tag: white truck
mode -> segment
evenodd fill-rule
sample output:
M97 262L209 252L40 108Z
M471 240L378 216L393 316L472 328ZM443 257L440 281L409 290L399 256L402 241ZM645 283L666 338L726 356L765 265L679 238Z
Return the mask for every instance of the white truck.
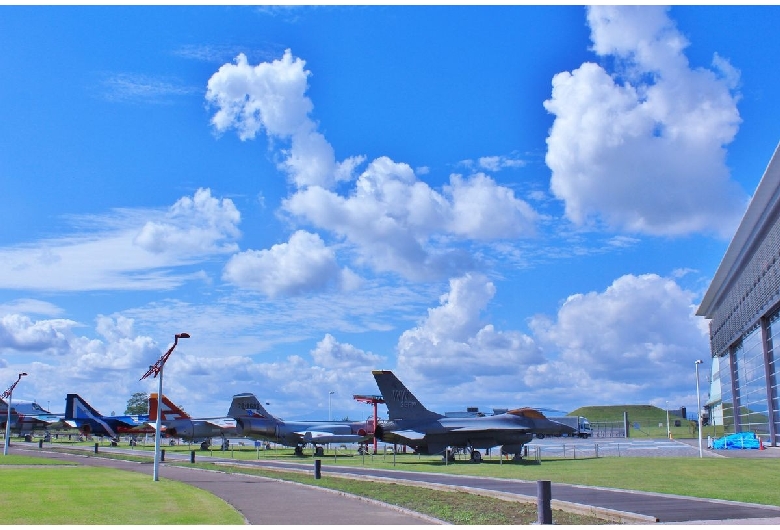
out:
M575 432L571 434L572 437L587 438L592 437L592 429L587 418L580 416L562 416L558 417L548 417L549 420L557 422L566 425L575 429ZM538 438L543 438L545 435L537 435Z

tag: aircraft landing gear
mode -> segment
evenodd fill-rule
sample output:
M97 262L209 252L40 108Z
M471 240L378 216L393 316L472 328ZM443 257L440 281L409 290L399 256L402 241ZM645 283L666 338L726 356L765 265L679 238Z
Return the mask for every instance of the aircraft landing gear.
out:
M324 456L324 448L320 446L316 446L318 447L315 447L315 455L318 456Z
M294 451L294 455L297 456L303 456L303 447L301 446L296 446Z
M209 441L204 441L200 443L200 448L202 451L206 451L209 450Z
M479 450L473 450L471 453L471 462L476 463L481 463L482 461L482 456Z

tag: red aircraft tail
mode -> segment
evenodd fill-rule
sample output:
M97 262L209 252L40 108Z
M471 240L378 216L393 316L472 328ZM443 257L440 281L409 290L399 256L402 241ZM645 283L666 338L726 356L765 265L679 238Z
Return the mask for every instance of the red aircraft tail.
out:
M167 398L164 394L162 397L161 420L166 421L181 419L188 419L191 417L185 411ZM149 399L149 421L156 421L159 407L157 393L151 393Z

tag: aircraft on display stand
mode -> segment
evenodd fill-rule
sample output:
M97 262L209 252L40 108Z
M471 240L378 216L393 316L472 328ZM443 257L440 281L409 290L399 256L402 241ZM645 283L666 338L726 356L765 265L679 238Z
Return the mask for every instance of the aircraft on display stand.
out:
M295 455L302 455L304 447L308 444L313 445L316 456L325 454L322 445L332 443L365 443L373 438L371 433L372 427L370 422L331 421L285 421L268 413L252 393L234 395L228 415L236 420L236 435L272 442L295 448Z
M376 436L380 441L410 446L419 454L443 454L451 461L454 457L449 448L462 449L470 454L471 462L481 462L482 456L479 450L500 446L503 454L513 454L515 458L521 458L523 446L532 440L535 434L552 435L570 434L575 431L569 426L549 420L540 411L530 408L520 408L489 416L450 417L427 410L391 371L376 370L372 372L389 412L389 421L377 425Z
M14 400L11 409L11 431L17 432L21 435L34 432L36 430L46 430L65 426L64 419L64 414L53 414L43 408L36 402ZM8 413L6 400L0 399L0 428L5 428L6 420Z
M103 416L77 394L66 394L66 408L64 419L66 424L77 429L85 436L95 435L100 436L107 436L113 439L117 439L119 434L142 434L155 433L154 429L148 426L148 415L137 415Z
M236 419L229 417L199 418L193 418L180 407L173 403L167 396L163 395L162 404L160 408L157 393L152 393L149 397L149 424L154 428L156 423L158 410L160 413L162 429L161 434L171 438L177 438L201 444L201 449L208 450L212 437L221 437L223 451L227 446L228 442L227 437L236 435Z

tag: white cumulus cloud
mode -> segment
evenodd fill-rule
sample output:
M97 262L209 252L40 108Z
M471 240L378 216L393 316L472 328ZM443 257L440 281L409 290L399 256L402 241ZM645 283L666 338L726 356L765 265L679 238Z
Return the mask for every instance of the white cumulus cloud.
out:
M600 399L606 402L649 399L667 388L676 388L688 381L693 360L707 356L709 347L706 321L696 316L695 293L683 289L673 280L653 274L627 275L616 279L605 291L571 295L561 306L555 320L541 315L530 320L534 336L545 349L559 352L553 367L533 369L528 377L540 386L546 385L551 388L566 388L586 396L589 388L612 388L613 395L604 394Z
M498 185L483 173L467 178L452 174L449 184L440 193L418 179L410 166L382 156L370 163L357 180L352 195L344 197L330 190L315 186L299 191L284 201L282 208L319 228L333 232L355 245L364 262L378 271L391 271L411 279L429 279L462 272L474 266L472 255L453 246L440 247L436 244L445 237L460 241L480 241L532 235L537 215L527 203L515 197L512 190Z
M477 377L502 376L513 373L520 382L520 375L529 365L543 363L544 357L532 338L517 331L500 331L482 321L482 314L495 294L495 285L480 274L469 274L450 280L450 291L441 297L439 306L428 310L428 315L418 326L401 334L397 345L399 374L408 375L411 381L421 381L428 378L449 384L472 381Z
M360 369L369 371L376 368L382 358L375 354L364 351L348 343L341 343L334 338L331 334L326 334L324 338L319 342L311 353L312 359L315 365L339 371Z
M271 297L279 295L294 295L314 291L320 291L330 287L350 289L359 281L356 275L348 269L341 269L338 264L335 253L318 235L301 230L296 232L290 237L289 242L275 245L267 250L250 250L234 255L225 266L223 278L229 282L240 287L259 291Z
M659 6L593 6L587 11L594 51L602 57L615 59L612 73L599 64L586 63L571 72L561 72L552 79L552 95L543 105L555 118L548 139L547 165L552 169L551 191L565 203L566 216L578 225L597 220L616 230L657 235L676 235L710 231L725 237L732 234L747 203L745 194L731 178L725 162L725 146L733 140L741 120L737 108L736 80L739 73L722 57L715 56L712 69L692 68L683 52L688 42L667 15L667 8Z
M320 230L326 230L347 241L355 250L359 266L368 266L379 272L392 272L413 280L437 279L462 273L475 267L474 252L462 247L471 243L533 235L538 214L509 188L499 185L487 175L479 173L466 177L452 174L449 185L438 191L419 179L410 166L383 156L372 161L358 174L365 157L357 155L336 163L333 149L312 119L313 104L306 94L310 74L303 61L287 50L281 59L250 66L245 56L239 54L234 63L224 65L209 80L206 98L216 109L211 121L218 133L234 129L242 140L254 139L260 131L266 134L282 160L280 165L297 189L283 202L282 210ZM470 166L497 170L522 165L521 161L507 157L482 157ZM250 259L250 254L244 254L233 263L234 268ZM336 188L337 182L354 182L354 188L348 190L346 185ZM262 254L252 253L251 259L256 260Z
M13 313L3 315L0 319L0 351L14 351L44 353L63 355L69 353L71 349L72 328L77 326L77 322L66 319L54 319L34 321L25 315Z
M218 108L211 121L218 132L236 129L241 140L253 139L259 131L264 131L271 137L289 142L289 148L284 151L284 159L280 166L287 171L292 181L298 186L318 185L328 187L334 184L338 178L348 177L350 172L341 170L335 159L334 149L316 129L316 124L308 115L313 109L312 101L305 95L308 85L309 71L305 70L305 61L293 57L291 51L287 49L281 59L252 66L243 53L236 57L234 63L225 64L209 79L206 96L207 102Z
M140 230L134 240L137 245L152 253L192 254L193 255L235 251L237 247L231 240L241 235L237 227L240 222L240 214L230 199L218 199L212 196L210 190L201 188L196 191L193 197L182 197L171 207L162 221L149 221ZM221 243L226 239L228 243Z

